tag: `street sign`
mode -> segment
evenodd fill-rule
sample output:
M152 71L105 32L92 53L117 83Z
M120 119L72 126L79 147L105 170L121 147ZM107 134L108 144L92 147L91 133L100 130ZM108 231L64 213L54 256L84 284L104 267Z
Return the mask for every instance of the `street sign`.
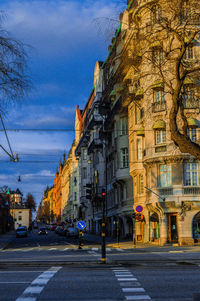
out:
M138 212L142 212L143 211L143 207L140 205L139 204L136 208L137 213Z
M83 230L86 226L85 222L83 221L79 221L77 224L78 229Z

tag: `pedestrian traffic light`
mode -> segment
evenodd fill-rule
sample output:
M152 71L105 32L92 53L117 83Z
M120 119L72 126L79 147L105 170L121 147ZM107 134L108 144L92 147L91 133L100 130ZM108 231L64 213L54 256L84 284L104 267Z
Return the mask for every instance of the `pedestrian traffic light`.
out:
M93 194L93 188L92 184L86 184L86 199L91 200L92 200Z
M132 217L134 220L136 217L136 212L133 212Z

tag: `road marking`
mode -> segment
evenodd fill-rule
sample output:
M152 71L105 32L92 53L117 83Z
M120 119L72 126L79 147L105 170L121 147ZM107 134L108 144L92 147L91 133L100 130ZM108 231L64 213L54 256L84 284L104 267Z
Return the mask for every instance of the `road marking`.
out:
M124 252L125 250L124 249L117 248L115 249L121 252Z
M134 293L134 295L127 295L125 296L125 300L151 300L151 297L145 294L141 295L139 294L141 293L145 293L145 289L141 287L141 286L137 279L132 273L127 270L119 269L113 269L113 271L118 281L123 281L119 283L122 288L123 293Z
M15 281L14 282L10 281L5 281L7 282L0 281L0 284L11 284L9 283L15 284L26 283L30 283L30 281L17 281L19 282Z
M118 281L137 281L137 279L135 278L117 278Z
M172 251L168 251L168 253L184 253L184 251L178 251L180 250L174 251L176 250Z
M145 292L144 288L122 288L122 291L125 292Z
M49 249L48 250L48 251L57 250L57 248L51 248Z
M63 248L65 249L60 249L60 251L65 251L70 249L68 248Z
M48 281L63 267L51 267L49 270L45 271L41 274L34 280L32 282L29 287L26 288L20 297L15 300L18 301L36 301L36 297L32 296L33 295L37 295L41 293L45 286L44 285L48 283Z
M126 300L151 300L151 298L147 295L137 295L133 296L125 296Z
M10 273L38 273L45 272L43 270L39 270L37 271L0 271L0 273L7 273L5 274Z
M17 301L36 301L36 298L32 297L21 297L16 300Z
M92 251L98 251L100 249L98 248L91 248Z

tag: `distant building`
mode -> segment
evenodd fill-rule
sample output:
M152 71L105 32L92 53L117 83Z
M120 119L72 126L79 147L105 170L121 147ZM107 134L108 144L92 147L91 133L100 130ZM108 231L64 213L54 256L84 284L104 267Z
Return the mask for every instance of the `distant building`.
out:
M14 229L16 229L20 226L26 226L28 228L30 226L31 218L31 210L26 208L25 207L25 206L18 204L12 204L10 207L10 213L13 219L14 223Z

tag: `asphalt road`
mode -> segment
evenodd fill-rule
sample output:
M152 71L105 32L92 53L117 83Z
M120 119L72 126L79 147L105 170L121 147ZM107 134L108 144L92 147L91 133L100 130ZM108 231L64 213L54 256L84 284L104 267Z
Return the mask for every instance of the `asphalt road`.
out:
M54 232L50 232L47 236L38 236L36 230L26 238L22 238L14 239L5 250L0 251L0 301L74 301L104 301L131 300L174 301L193 301L193 294L199 294L195 301L200 300L200 268L198 260L199 256L198 252L173 251L164 249L150 252L146 249L133 249L125 250L109 248L107 251L108 264L100 264L101 253L100 245L86 241L83 250L78 250L78 240L57 236Z

